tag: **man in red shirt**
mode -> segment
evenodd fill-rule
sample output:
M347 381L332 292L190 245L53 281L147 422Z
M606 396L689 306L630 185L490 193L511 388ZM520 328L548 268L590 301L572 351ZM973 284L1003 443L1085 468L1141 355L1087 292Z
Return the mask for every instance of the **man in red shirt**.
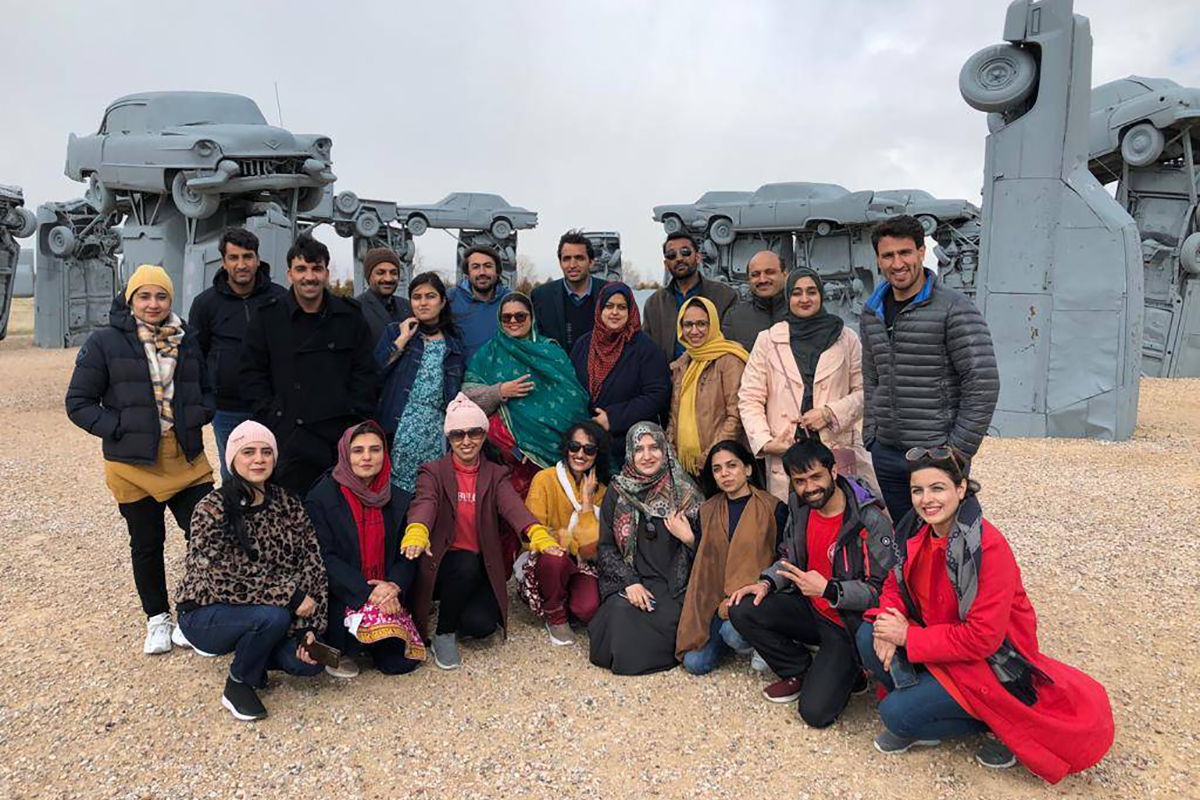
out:
M852 693L863 693L868 686L853 642L864 611L875 606L892 561L892 527L881 502L857 482L837 474L834 454L817 438L798 441L782 456L791 481L788 523L779 541L779 559L755 582L731 594L729 618L734 627L767 662L781 679L763 690L766 700L783 703L799 700L799 715L812 727L827 727L840 715ZM815 657L808 648L818 648Z

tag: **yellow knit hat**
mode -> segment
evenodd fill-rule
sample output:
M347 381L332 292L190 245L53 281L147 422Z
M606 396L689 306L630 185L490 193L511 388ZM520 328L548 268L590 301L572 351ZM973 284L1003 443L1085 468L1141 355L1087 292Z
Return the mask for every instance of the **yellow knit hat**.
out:
M173 283L169 275L162 267L148 264L143 264L137 268L128 280L125 290L125 297L128 303L136 291L140 288L147 285L157 286L165 289L172 301L174 297Z

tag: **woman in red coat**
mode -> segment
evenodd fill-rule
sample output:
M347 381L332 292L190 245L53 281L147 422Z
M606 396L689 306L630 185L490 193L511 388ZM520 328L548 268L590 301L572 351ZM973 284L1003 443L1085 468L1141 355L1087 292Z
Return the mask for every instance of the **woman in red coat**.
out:
M856 641L864 664L889 692L878 708L886 729L874 741L881 753L901 753L916 745L935 745L942 739L991 731L976 758L984 766L1007 767L1019 762L1050 783L1098 763L1113 743L1114 725L1109 699L1102 685L1079 671L1039 652L1036 615L1022 584L1020 570L1004 536L983 518L976 483L965 478L962 458L949 448L914 448L907 453L914 513L906 518L897 529L897 562L887 579L877 608L866 613Z

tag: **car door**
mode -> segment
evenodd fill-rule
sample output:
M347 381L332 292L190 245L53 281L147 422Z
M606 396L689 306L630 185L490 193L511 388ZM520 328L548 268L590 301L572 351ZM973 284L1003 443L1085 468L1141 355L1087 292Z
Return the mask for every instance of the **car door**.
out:
M145 134L147 106L145 102L130 102L111 107L106 115L103 127L102 158L102 175L110 187L134 190L164 191L160 181L151 181L147 178L152 172L145 163L154 159L147 151L149 144Z

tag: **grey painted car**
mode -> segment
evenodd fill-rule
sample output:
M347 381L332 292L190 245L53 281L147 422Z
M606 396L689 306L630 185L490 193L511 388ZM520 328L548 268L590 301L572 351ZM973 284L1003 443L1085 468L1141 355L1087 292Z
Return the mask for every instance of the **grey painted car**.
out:
M1094 87L1091 93L1091 116L1089 134L1089 158L1094 174L1101 165L1108 169L1113 177L1119 177L1122 160L1134 167L1144 167L1154 163L1167 151L1174 149L1173 157L1180 157L1182 150L1180 142L1167 140L1177 138L1179 133L1195 124L1200 117L1200 89L1183 87L1171 80L1131 76Z
M8 320L17 277L19 256L22 250L14 239L28 237L36 231L37 222L35 216L24 206L23 191L17 187L0 184L0 340L4 339L7 331Z
M723 206L743 204L752 196L753 192L743 191L715 190L706 192L693 204L670 204L653 207L653 219L663 224L665 234L672 235L688 228L704 231L708 229L710 220L713 216L721 214L720 210Z
M325 135L297 134L269 125L254 101L241 95L210 92L153 92L125 96L110 104L95 135L69 137L65 173L74 180L89 182L87 197L102 214L116 209L119 193L169 193L183 215L201 220L215 213L223 196L268 192L289 207L294 197L301 211L320 203L324 187L336 179L330 167L332 140Z
M397 216L406 223L409 230L413 235L421 235L429 228L453 228L489 231L496 239L505 240L516 230L535 228L537 224L537 213L524 208L513 206L497 194L456 192L431 205L397 206Z

